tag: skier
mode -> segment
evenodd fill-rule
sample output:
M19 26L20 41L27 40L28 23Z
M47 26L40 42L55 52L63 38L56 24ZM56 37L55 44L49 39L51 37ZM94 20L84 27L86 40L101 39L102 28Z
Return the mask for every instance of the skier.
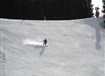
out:
M99 13L100 14L98 10L96 10L95 16L98 17L99 17Z
M46 47L47 43L47 39L44 39L43 41L43 45L45 45Z
M96 10L95 15L97 17L99 17L99 13L100 14L98 10L99 10L99 7L96 7L95 10Z

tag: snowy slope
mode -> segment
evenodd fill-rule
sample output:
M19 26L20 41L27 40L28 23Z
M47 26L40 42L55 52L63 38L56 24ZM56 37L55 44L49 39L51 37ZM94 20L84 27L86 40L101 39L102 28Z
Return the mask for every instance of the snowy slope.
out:
M100 27L100 24L102 20L101 18L88 18L86 19L73 20L55 21L44 21L26 20L22 21L22 20L2 19L0 19L0 28L1 34L0 32L1 40L0 38L1 43L0 56L0 76L104 76L104 62L105 42L105 30ZM48 47L46 47L42 46L42 42L44 38L48 38Z

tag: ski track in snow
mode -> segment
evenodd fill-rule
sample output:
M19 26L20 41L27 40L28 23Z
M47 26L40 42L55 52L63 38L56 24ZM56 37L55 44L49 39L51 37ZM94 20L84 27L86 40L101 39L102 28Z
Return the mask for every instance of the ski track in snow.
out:
M2 76L6 76L6 57L4 53L2 52L0 52L0 75Z
M1 42L2 49L0 49L0 76L104 76L105 68L104 64L105 60L105 33L105 29L102 28L100 22L102 22L102 18L89 18L85 19L72 20L54 21L36 21L26 20L20 21L22 20L5 19L1 19L2 26L0 30L1 32L2 30L2 40L1 38L2 44ZM47 45L48 47L43 46L42 40L47 37L49 46Z

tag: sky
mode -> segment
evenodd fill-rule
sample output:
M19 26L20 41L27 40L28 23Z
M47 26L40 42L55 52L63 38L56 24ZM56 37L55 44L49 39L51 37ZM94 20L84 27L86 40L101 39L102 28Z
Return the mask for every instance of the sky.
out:
M94 4L93 8L95 9L95 7L99 7L100 8L99 12L100 10L100 16L102 16L103 15L101 11L102 11L103 7L103 5L102 0L92 0L92 4ZM95 12L95 11L96 10L92 11Z
M103 4L102 1L103 0L92 0L92 2L94 5L95 6L99 6L101 9Z

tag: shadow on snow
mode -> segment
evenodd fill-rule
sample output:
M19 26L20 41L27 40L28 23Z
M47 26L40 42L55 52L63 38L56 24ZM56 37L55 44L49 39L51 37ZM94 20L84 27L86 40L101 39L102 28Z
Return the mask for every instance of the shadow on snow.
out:
M88 24L89 25L94 28L95 28L96 36L96 44L95 45L96 49L102 49L102 47L100 43L102 38L100 37L102 37L101 34L102 30L101 29L102 24L101 26L102 21L103 20L99 18L95 18L92 20L89 19L89 21L85 20L84 19L84 23Z

